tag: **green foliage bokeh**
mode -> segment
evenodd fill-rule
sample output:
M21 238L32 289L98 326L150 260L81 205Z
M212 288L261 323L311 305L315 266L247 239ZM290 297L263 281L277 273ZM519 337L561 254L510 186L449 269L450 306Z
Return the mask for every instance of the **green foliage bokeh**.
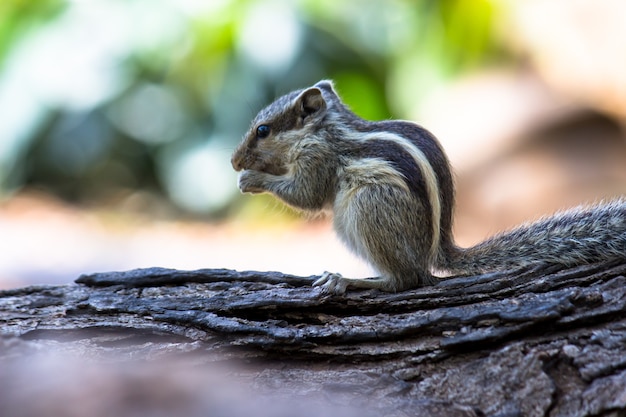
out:
M356 1L316 0L286 1L222 0L201 1L97 0L74 1L50 0L4 0L0 5L0 113L5 122L0 122L0 198L28 187L40 188L76 203L108 201L137 192L147 192L167 198L185 211L218 216L238 201L234 177L227 158L257 110L282 93L328 78L334 79L345 101L361 116L371 119L410 116L427 92L461 73L506 58L493 31L499 10L491 0Z

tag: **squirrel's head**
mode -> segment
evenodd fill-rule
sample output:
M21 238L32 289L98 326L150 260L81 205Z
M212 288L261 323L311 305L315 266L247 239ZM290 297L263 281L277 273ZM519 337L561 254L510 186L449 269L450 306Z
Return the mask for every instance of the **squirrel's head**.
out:
M236 171L247 170L253 170L265 172L276 175L284 174L287 170L287 164L295 158L294 152L302 142L316 133L321 125L331 105L339 100L331 81L324 80L308 88L292 92L281 97L259 112L253 120L250 128L233 154L231 161L233 167Z

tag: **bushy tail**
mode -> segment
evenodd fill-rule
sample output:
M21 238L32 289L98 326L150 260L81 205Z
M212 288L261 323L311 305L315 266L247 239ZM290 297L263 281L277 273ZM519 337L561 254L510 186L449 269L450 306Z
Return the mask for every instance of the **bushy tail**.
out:
M574 266L615 259L626 259L626 199L622 198L608 203L587 207L578 207L532 223L520 226L510 231L496 235L477 245L466 249L451 245L444 249L438 267L454 274L477 274L490 271L511 269L536 264L550 264L568 266Z

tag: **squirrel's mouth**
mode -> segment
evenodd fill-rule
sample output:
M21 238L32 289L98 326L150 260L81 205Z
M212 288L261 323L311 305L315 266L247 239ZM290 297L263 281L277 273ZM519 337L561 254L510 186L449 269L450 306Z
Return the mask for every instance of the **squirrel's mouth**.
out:
M277 176L286 174L288 170L282 155L267 154L261 153L257 153L244 158L242 163L242 167L247 170L252 170L266 173L268 174Z
M258 166L252 167L250 168L252 169L267 173L273 175L277 176L287 174L288 170L285 166L269 163L259 163Z
M231 163L235 171L240 172L246 170L250 170L262 172L277 176L286 174L289 170L281 163L277 163L277 161L266 161L259 159L250 160L250 158L240 157L238 155L234 155L231 159Z

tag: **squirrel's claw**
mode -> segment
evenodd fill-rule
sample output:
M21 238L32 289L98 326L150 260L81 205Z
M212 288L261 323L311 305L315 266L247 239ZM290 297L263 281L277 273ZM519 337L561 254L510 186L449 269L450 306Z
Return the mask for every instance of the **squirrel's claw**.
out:
M322 293L327 293L340 295L345 293L349 283L347 279L340 274L325 271L320 278L313 283L313 286L321 287Z

